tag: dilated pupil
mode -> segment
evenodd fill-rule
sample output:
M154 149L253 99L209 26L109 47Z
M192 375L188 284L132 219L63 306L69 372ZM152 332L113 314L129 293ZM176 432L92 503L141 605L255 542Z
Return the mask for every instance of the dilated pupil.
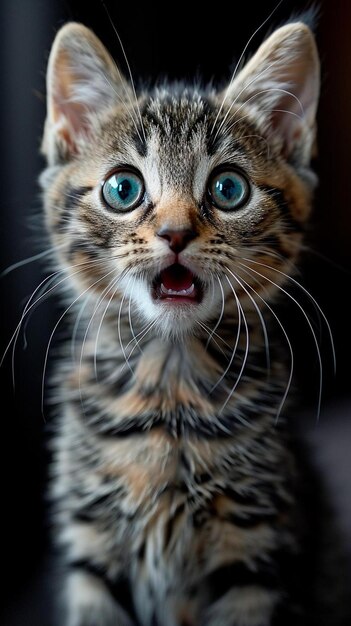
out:
M123 200L127 200L132 190L132 186L129 180L128 179L124 179L119 183L117 187L118 193L121 199Z
M226 178L222 181L218 181L216 184L216 188L218 192L228 200L230 200L235 196L237 195L237 186L233 179L227 178Z

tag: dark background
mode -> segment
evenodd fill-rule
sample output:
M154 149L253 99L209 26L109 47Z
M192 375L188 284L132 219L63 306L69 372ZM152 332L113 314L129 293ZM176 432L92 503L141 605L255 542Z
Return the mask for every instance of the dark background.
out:
M302 323L297 323L298 311L290 307L285 321L295 338L302 410L316 448L316 456L332 492L341 525L347 530L350 518L351 388L349 354L350 350L351 224L351 175L349 154L351 142L351 3L339 0L325 0L320 3L316 34L322 62L322 92L318 117L319 129L319 155L315 164L320 180L308 243L315 252L305 256L303 268L303 282L316 298L330 321L336 345L338 372L334 380L326 332L322 336L322 354L325 367L325 381L321 418L317 427L315 421L318 380L317 364L311 340ZM123 56L102 1L24 0L0 0L1 91L0 248L2 269L43 250L40 222L40 201L37 179L43 163L38 151L45 112L45 70L51 43L58 28L68 20L81 21L94 30L124 69ZM1 369L1 522L1 569L5 577L2 583L6 610L2 624L50 625L42 595L38 594L43 578L49 577L47 508L44 495L49 457L45 433L50 416L41 412L41 388L46 345L59 314L53 298L32 312L26 330L26 342L22 332L16 346L14 371L15 389L12 380L12 359L10 350ZM161 75L176 78L199 76L205 80L223 81L230 78L230 69L251 35L277 5L276 1L214 3L210 12L194 2L195 12L188 13L189 4L169 3L160 11L148 2L140 6L130 2L105 2L123 43L135 78L152 80ZM1 355L5 349L19 320L24 303L45 275L45 259L19 267L1 278ZM290 2L282 1L271 20L255 36L249 50L254 51L269 29L309 6L307 2Z

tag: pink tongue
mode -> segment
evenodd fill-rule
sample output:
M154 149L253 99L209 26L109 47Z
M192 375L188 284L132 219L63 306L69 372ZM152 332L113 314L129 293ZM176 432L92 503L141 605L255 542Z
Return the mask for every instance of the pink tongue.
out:
M185 290L191 287L194 281L194 277L192 273L184 267L178 264L174 264L161 272L161 282L166 289L170 289L174 291L178 291Z

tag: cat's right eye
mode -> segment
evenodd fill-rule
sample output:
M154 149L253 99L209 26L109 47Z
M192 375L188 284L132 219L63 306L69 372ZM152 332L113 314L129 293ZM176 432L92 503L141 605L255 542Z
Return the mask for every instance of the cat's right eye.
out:
M145 193L145 188L143 180L140 174L135 171L126 169L122 169L116 171L103 182L102 187L102 196L107 205L112 209L119 212L127 212L132 210L142 203Z
M222 167L214 171L209 181L208 192L210 199L214 206L224 211L233 211L242 207L247 201L250 194L250 186L245 176L236 169L227 167Z

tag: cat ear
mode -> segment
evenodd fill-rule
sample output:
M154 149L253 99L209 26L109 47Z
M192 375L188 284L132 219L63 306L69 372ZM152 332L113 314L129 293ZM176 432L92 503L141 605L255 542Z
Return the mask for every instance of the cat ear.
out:
M123 78L113 60L103 45L93 32L81 24L71 22L61 28L56 37L49 58L47 74L47 115L42 150L50 164L66 161L79 152L79 147L93 129L93 117L120 99L124 100L130 88Z
M255 117L260 122L268 138L279 141L281 149L287 159L298 158L306 165L310 160L315 137L315 119L318 101L320 80L320 71L318 53L312 32L303 22L297 22L288 24L276 30L261 46L239 73L226 91L225 100L229 105L235 101L243 105L241 112L244 117L246 105L254 109Z

